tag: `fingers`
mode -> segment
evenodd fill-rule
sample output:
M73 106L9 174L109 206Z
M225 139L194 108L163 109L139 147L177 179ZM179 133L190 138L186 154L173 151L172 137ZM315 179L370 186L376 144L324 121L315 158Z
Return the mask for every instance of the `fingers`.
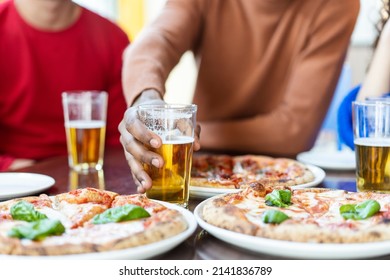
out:
M145 172L142 165L132 157L133 156L125 151L125 153L126 159L130 167L133 179L134 182L136 186L139 193L144 193L149 189L152 187L152 181L148 174Z
M178 119L176 123L176 128L180 130L181 131L182 135L186 135L188 136L192 135L193 125L192 121L188 119Z
M201 127L198 123L195 128L194 135L195 136L193 149L195 150L193 151L197 151L200 150L201 146L200 143L200 139Z
M126 112L124 118L118 126L121 135L120 137L120 141L124 149L125 156L132 173L133 178L139 192L143 193L152 187L152 181L149 175L145 172L143 164L153 165L158 168L163 167L164 161L160 155L149 150L151 146L155 148L161 146L161 139L156 135L147 129L138 118L135 108L129 108Z
M121 142L126 152L128 152L133 158L141 163L151 164L158 168L162 167L164 163L162 157L158 154L149 150L151 148L157 148L161 146L162 142L160 137L146 128L146 127L137 117L136 111L131 108L126 111L124 119L120 124L118 128L121 134Z

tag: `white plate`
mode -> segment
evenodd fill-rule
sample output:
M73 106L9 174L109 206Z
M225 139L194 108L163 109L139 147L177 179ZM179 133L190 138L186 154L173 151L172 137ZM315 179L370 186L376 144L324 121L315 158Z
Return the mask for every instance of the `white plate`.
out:
M212 225L203 220L202 214L203 208L208 199L200 203L194 210L195 217L200 227L204 229L212 235L221 240L228 243L254 252L289 258L308 259L348 259L371 258L390 254L390 241L363 243L339 244L311 243L285 241L258 237L247 235L223 229Z
M16 197L25 196L41 192L49 188L54 185L55 181L52 177L45 175L32 173L0 172L0 200L10 199Z
M336 170L354 170L356 166L355 157L355 153L349 150L337 151L317 151L313 150L313 151L304 152L297 155L297 160L307 164L312 164L325 169Z
M240 189L236 189L216 188L208 187L190 186L189 190L190 194L191 197L202 198L208 198L216 195L228 193L232 193L240 191ZM316 186L320 184L324 179L326 175L325 171L318 167L313 165L306 165L314 174L315 177L313 181L308 183L292 186L291 186L293 189L298 188L307 188Z
M126 249L111 251L94 253L80 254L72 254L57 256L28 256L0 255L0 260L5 259L9 260L18 259L26 260L33 259L51 260L54 259L69 259L76 260L74 259L91 260L117 260L132 259L136 260L147 259L164 253L172 249L184 241L193 234L197 227L197 223L192 213L188 210L176 205L164 202L157 201L169 208L178 210L184 217L188 224L188 228L183 232L171 237L154 243Z

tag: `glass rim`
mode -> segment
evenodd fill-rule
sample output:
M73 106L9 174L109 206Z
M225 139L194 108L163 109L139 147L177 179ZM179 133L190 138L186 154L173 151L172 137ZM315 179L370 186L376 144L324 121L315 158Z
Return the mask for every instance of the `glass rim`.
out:
M352 104L354 107L355 105L362 106L369 106L386 105L390 105L390 98L388 99L377 99L369 100L357 101L353 101Z
M189 110L195 112L197 109L197 105L195 104L182 104L176 103L178 104L141 104L137 106L137 109L140 110L147 110L151 109L156 110L181 110Z
M72 95L81 95L85 94L98 95L103 95L107 96L108 95L107 91L101 90L69 90L71 91L66 91L62 92L62 97L64 97Z

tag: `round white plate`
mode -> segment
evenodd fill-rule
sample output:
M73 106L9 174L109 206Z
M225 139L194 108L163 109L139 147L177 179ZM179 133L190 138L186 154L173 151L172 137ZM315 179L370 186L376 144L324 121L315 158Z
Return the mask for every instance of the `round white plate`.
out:
M234 189L218 188L208 187L190 186L189 190L190 194L191 197L200 198L208 198L216 195L228 193L232 193L240 191L240 189ZM324 179L326 175L325 171L318 167L313 165L307 164L306 166L312 171L315 177L313 181L308 183L292 186L290 187L294 189L297 188L307 188L316 186L320 184Z
M57 256L28 256L0 255L0 260L5 259L9 260L16 259L21 259L25 260L32 259L65 259L102 260L118 260L131 259L138 260L151 258L160 254L162 254L172 249L184 241L193 234L197 227L197 223L192 213L188 210L176 205L164 202L157 201L169 208L178 210L184 217L188 224L188 228L183 232L171 237L154 243L126 249L111 251L94 253L78 254L73 254Z
M354 170L356 166L355 157L355 153L349 150L341 151L317 151L313 150L313 151L304 152L297 155L297 160L307 164L312 164L325 169L336 170Z
M5 172L0 172L0 200L10 199L16 197L25 196L41 192L49 188L54 185L55 181L52 177L45 175L33 173L27 173Z
M198 205L194 210L195 218L200 226L212 235L221 240L228 243L254 252L289 258L308 259L351 259L368 258L386 255L390 254L390 241L362 243L340 244L313 243L295 242L278 240L258 237L243 234L223 229L212 225L203 220L202 214L204 205L209 200L205 200Z

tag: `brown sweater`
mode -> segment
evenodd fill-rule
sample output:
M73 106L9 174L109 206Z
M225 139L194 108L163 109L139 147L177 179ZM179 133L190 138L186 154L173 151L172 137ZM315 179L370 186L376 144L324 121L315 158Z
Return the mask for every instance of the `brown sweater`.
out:
M129 106L144 89L155 89L163 95L165 91L164 84L170 72L185 51L190 50L194 52L199 69L194 102L198 107L198 120L202 127L201 140L202 149L236 152L291 156L312 147L330 103L340 72L359 9L359 0L178 0L168 0L161 14L154 23L147 27L129 48L126 53L123 82L125 93Z

